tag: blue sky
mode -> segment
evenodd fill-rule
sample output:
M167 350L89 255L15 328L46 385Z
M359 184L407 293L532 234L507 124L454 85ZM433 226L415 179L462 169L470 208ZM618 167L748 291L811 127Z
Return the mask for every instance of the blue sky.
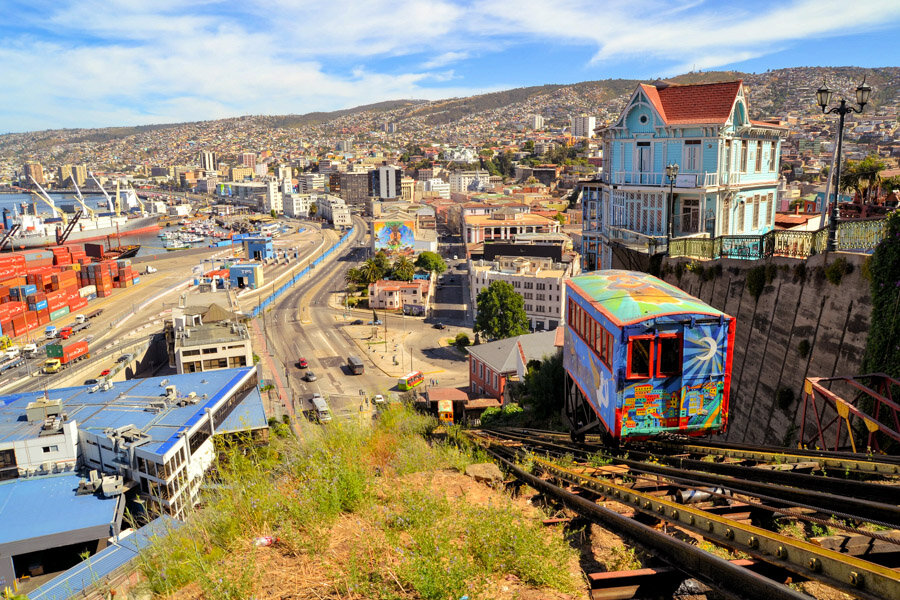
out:
M203 120L248 114L284 114L337 109L389 99L451 97L522 86L613 78L649 79L693 70L732 69L753 72L792 66L896 66L896 40L900 38L900 0L865 0L853 3L830 0L741 1L699 0L518 0L514 2L427 0L240 0L2 0L0 16L0 59L4 75L0 91L0 132L67 127L94 127Z

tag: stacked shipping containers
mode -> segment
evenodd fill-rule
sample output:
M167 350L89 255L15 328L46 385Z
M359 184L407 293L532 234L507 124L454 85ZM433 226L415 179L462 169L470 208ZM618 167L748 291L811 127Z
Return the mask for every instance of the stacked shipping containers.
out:
M103 260L95 263L80 246L60 246L42 250L31 250L0 255L0 334L17 337L68 314L85 308L93 298L110 296L113 288L130 287L139 282L129 260Z

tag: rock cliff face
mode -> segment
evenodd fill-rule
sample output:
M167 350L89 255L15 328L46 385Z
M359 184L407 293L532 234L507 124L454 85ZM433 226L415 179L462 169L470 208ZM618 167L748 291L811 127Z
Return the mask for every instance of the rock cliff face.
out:
M804 378L810 376L856 375L860 372L868 331L871 308L868 282L862 275L863 255L839 254L828 257L815 256L806 261L777 258L766 261L725 260L699 263L703 270L689 267L690 261L680 260L666 261L664 279L737 318L733 363L729 426L725 439L731 442L788 445L796 443L802 408L801 398ZM852 269L845 269L837 284L826 278L825 268L842 257ZM763 288L757 300L753 294L754 284L747 285L748 276ZM767 275L761 279L759 266L763 264ZM832 268L829 272L833 280L840 269Z

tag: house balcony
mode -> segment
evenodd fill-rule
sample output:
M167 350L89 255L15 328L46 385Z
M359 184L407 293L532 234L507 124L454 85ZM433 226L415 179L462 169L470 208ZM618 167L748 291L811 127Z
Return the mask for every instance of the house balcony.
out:
M742 184L776 182L778 175L767 173L744 173L736 172L719 172L679 173L676 178L674 186L677 189L699 189L738 186ZM608 184L619 185L630 185L648 187L668 187L669 181L664 172L652 172L620 171L602 175L601 181Z

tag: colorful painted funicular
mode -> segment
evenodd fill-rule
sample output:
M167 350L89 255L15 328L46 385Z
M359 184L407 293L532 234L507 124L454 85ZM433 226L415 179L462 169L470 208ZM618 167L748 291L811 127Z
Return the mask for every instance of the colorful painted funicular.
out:
M566 282L567 304L564 355L566 387L564 416L576 440L588 433L601 433L613 440L643 438L665 434L698 435L725 431L727 420L735 322L733 318L676 287L648 274L621 270L601 270L576 277Z

